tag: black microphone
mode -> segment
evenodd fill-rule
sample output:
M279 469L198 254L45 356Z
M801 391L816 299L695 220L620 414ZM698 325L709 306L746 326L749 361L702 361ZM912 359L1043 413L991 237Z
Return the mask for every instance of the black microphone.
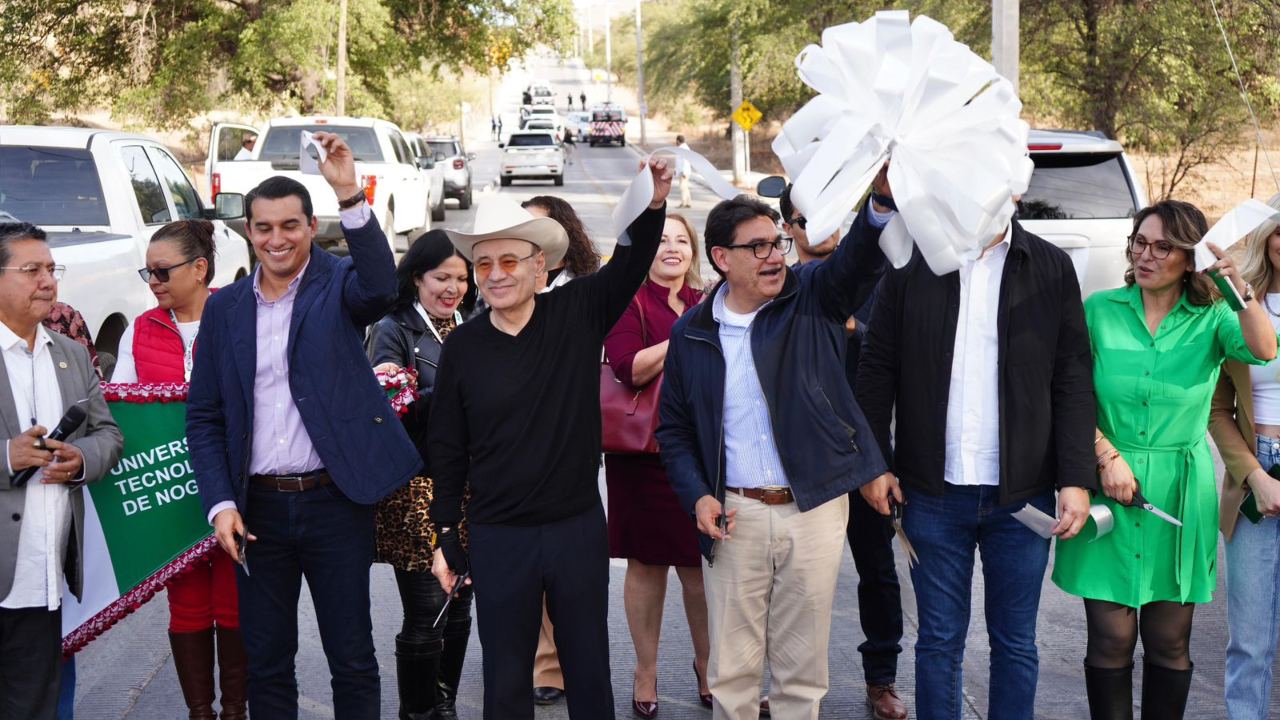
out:
M87 417L86 411L78 404L74 404L69 408L56 427L46 438L59 441L63 441L78 429L85 421ZM11 484L15 487L24 487L39 468L34 466L23 470L14 476Z

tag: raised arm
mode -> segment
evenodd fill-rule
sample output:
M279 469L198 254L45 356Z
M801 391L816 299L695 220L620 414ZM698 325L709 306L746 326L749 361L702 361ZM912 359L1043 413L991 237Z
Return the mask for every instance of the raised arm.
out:
M366 204L362 203L341 213L341 227L348 246L355 271L346 278L344 286L344 300L355 322L362 326L372 324L385 314L394 301L396 293L395 262L386 234L374 219ZM363 189L357 182L352 151L339 135L318 131L315 136L327 152L325 162L319 165L321 172L334 191L339 202L355 197Z

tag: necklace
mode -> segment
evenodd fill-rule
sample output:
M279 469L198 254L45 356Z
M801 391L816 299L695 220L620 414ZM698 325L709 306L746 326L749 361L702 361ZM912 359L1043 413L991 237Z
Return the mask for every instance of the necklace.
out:
M170 308L169 313L170 317L174 324L174 328L178 331L183 344L183 359L184 381L190 383L193 366L193 350L196 339L194 335L188 343L185 338L181 338L181 332L178 328L179 322L174 311Z
M1270 315L1280 318L1280 313L1272 309L1269 303L1269 296L1273 293L1265 293L1262 298L1264 306Z

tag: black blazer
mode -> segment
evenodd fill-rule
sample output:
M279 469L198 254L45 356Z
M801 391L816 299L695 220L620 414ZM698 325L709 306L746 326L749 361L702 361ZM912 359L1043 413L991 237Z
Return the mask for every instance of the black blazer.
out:
M1092 445L1096 422L1091 353L1077 278L1068 254L1013 222L1011 242L1002 278L997 315L999 382L1000 503L1005 504L1027 499L1057 487L1075 486L1096 489L1097 483ZM857 376L857 398L892 469L906 486L938 496L944 492L946 414L959 304L959 272L936 277L917 250L907 265L886 274L879 289ZM896 437L891 445L890 426L896 412Z

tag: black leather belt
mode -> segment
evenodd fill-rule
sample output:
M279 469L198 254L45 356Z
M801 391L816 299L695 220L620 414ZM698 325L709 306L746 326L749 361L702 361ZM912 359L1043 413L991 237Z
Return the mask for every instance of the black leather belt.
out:
M306 473L289 475L251 475L250 480L255 484L280 492L302 492L331 484L333 481L329 473L325 470L318 470Z

